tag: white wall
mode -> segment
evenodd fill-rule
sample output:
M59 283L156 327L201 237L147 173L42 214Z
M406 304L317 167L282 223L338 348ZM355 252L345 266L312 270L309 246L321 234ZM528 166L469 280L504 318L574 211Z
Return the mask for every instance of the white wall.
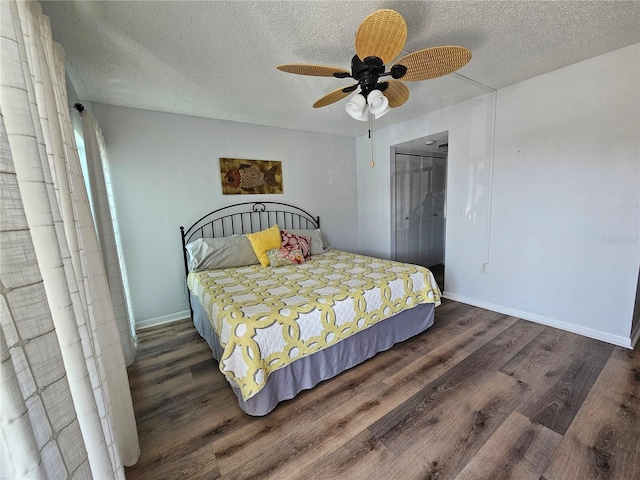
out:
M175 318L188 308L178 227L187 227L206 213L222 206L243 201L274 200L293 204L321 217L321 226L333 247L353 251L357 245L357 233L355 144L352 138L318 134L111 106L93 103L93 111L105 137L120 229L136 324L143 325L159 317ZM222 195L218 157L225 157L282 161L284 195Z
M389 149L395 144L442 131L449 130L446 265L446 296L623 345L629 345L640 258L640 44L636 44L506 88L470 101L374 132L376 168L371 170L369 139L357 138L359 251L389 258L391 241ZM488 274L480 274L480 265L488 261ZM495 143L493 139L494 99L496 107Z

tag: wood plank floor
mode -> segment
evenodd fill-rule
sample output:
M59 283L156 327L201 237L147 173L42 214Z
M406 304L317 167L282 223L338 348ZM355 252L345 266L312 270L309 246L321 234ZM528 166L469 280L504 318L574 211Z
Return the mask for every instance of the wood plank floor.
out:
M233 393L211 357L209 349L188 320L139 332L140 346L137 361L128 369L142 453L138 464L125 470L128 479L382 479L535 480L640 479L640 352L627 350L566 332L448 300L436 310L436 323L431 329L284 403L265 417L251 417L240 411Z

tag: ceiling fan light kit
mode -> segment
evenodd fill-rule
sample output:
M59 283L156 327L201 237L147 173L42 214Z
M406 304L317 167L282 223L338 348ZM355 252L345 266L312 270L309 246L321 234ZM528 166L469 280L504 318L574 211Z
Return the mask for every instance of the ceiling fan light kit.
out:
M360 121L367 121L369 113L377 119L390 111L389 100L378 90L372 90L366 98L362 94L358 93L352 96L350 100L345 105L346 112L353 118Z
M392 109L402 105L409 99L409 90L403 81L418 81L431 79L451 73L465 65L471 60L472 54L466 48L458 46L447 46L426 48L400 58L387 72L385 66L396 58L403 50L407 37L407 26L405 20L398 12L388 9L383 9L374 12L367 16L360 25L355 35L355 47L356 53L351 60L351 71L336 67L308 64L287 64L276 67L283 72L305 75L355 79L356 83L333 91L322 97L313 104L313 108L319 108L335 103L358 89L345 106L347 113L356 120L365 121L372 115L377 119ZM383 77L392 77L382 81Z

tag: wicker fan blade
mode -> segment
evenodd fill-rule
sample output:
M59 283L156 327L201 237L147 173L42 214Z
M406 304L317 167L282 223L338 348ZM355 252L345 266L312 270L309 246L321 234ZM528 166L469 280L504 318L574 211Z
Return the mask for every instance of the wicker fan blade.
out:
M351 91L345 92L343 91L345 87L341 87L329 93L316 101L313 105L314 108L318 108L326 106L336 102L349 95Z
M401 58L396 63L407 67L407 72L402 78L403 81L418 81L431 79L451 73L465 65L471 60L472 55L470 51L463 47L457 46L439 46L425 49L412 53Z
M401 106L408 100L409 96L409 89L403 82L395 80L387 80L388 85L386 89L383 91L383 95L385 95L389 102L389 107L394 108Z
M372 13L365 18L359 27L355 39L355 46L358 57L362 60L370 56L380 57L385 65L394 59L402 50L405 44L407 36L407 26L405 21L399 13L389 9L382 9Z
M346 73L349 77L352 72L341 68L328 66L308 64L286 64L277 66L277 69L284 72L312 76L321 76L330 77L334 76L334 73Z

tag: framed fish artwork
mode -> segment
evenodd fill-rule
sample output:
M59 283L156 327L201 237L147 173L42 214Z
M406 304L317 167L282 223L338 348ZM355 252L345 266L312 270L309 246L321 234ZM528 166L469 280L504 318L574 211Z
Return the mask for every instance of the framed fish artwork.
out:
M220 168L222 187L222 191L223 195L234 194L283 194L282 169L281 161L254 160L227 158L220 158Z

